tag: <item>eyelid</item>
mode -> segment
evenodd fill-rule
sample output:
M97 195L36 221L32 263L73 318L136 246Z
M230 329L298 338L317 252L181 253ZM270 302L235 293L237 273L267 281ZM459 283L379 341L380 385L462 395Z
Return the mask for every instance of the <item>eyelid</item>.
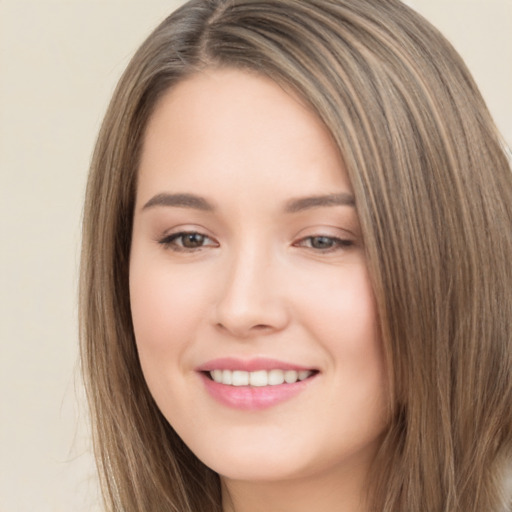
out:
M311 225L297 232L291 245L297 248L305 249L312 253L317 254L337 253L350 250L350 248L359 244L360 237L350 229L343 228L338 224L323 224ZM321 238L332 241L331 246L323 247L313 246L312 240Z
M298 233L291 245L300 248L304 248L317 253L324 253L347 250L357 244L356 236L351 232L338 227L328 226L321 226L323 227L305 229ZM202 227L190 225L186 226L183 225L167 231L155 240L166 249L170 249L179 252L196 252L206 248L214 248L220 246L219 242ZM202 242L198 245L188 247L184 245L183 240L187 235L196 235L202 238ZM324 247L313 246L314 239L323 239L328 242L331 242L330 246ZM336 234L332 233L336 230Z

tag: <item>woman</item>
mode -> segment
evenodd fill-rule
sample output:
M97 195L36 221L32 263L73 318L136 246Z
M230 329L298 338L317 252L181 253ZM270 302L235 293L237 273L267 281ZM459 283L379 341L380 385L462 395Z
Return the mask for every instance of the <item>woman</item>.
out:
M512 450L511 401L512 235L512 175L500 140L479 93L461 59L433 27L398 1L324 0L292 1L192 0L164 21L139 49L119 83L104 122L93 159L85 206L81 286L82 361L93 419L97 459L107 507L121 511L257 511L261 510L418 511L505 511L512 505L504 484Z

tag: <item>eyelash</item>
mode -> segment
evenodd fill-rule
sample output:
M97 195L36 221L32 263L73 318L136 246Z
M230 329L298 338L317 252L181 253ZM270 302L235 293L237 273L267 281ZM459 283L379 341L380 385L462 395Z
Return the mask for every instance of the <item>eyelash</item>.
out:
M218 247L218 243L208 236L196 231L187 231L185 232L180 232L169 235L160 240L159 243L168 249L178 252L193 252L198 251L206 247L211 246ZM302 238L292 245L296 247L304 247L310 249L315 252L328 253L349 248L354 245L354 241L347 239L342 239L338 237L323 235L315 235ZM183 244L186 237L198 237L203 242L208 240L214 243L201 243L195 247L187 247ZM314 247L315 241L329 245L326 247ZM181 240L181 243L177 242Z
M180 232L169 235L160 240L159 243L167 249L167 248L177 252L194 252L200 250L205 247L210 246L218 246L218 243L206 235L196 231L187 231L183 232ZM203 241L208 240L214 242L210 244L202 244L198 246L194 247L186 247L183 242L186 237L193 237L195 236L200 237ZM181 239L181 244L176 242Z
M316 252L327 253L333 252L339 250L347 249L355 244L353 241L348 239L342 239L338 237L331 236L325 235L314 235L312 236L308 236L304 238L293 244L295 246L302 247L306 247ZM321 240L326 241L330 244L329 247L314 247L313 244L315 240L317 241Z

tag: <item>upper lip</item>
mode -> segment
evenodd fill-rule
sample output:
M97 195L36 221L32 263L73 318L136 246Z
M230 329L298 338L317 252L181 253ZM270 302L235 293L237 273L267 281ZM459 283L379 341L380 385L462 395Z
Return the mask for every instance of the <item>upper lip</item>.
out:
M294 370L298 371L305 370L314 370L314 368L270 358L261 357L248 359L242 359L230 357L219 358L208 361L202 364L196 368L197 371L206 372L212 371L217 369L222 370L240 370L250 372L261 370L271 370L275 369L288 370Z

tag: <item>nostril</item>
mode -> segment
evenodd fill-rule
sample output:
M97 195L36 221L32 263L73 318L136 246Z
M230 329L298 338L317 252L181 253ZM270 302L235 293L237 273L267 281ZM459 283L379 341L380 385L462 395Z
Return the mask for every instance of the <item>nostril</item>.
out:
M267 324L258 324L250 326L227 324L227 325L221 322L216 323L216 327L222 331L226 332L227 331L240 338L246 338L257 333L264 333L272 331L273 327Z

